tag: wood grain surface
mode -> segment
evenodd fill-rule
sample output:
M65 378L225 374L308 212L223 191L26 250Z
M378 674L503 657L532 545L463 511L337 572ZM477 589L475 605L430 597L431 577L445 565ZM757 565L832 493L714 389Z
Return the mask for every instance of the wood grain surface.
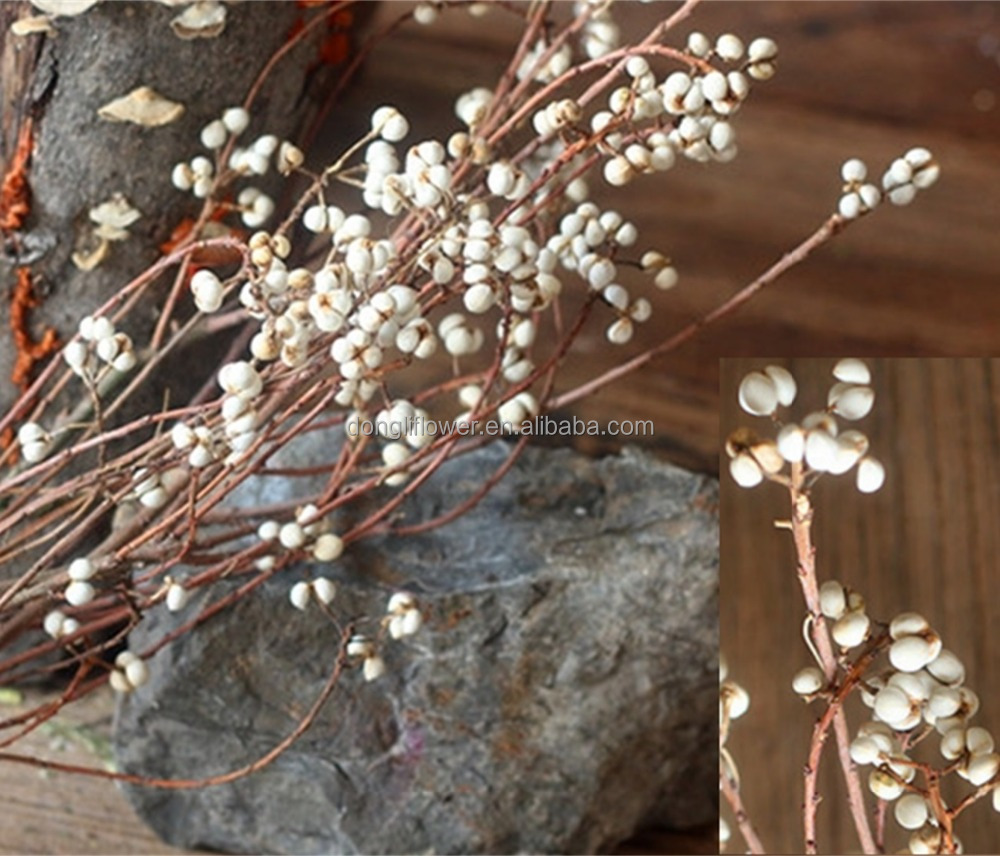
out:
M872 415L857 424L871 439L871 452L885 463L888 479L874 496L857 493L851 476L823 477L814 491L817 568L820 582L835 578L864 594L870 616L885 621L908 609L924 614L967 668L967 685L979 694L983 705L974 722L996 733L1000 726L1000 662L994 630L1000 618L996 590L1000 564L1000 359L880 359L872 361L876 404ZM749 691L752 700L749 714L735 723L729 747L739 763L749 809L770 853L802 853L801 815L803 772L811 726L821 707L808 707L790 689L792 674L812 662L800 635L804 613L789 532L774 529L773 520L789 516L787 491L768 483L748 492L726 477L721 479L721 642L733 677ZM799 399L791 411L794 417L825 403L833 359L753 360L725 360L722 378L724 426L747 425L766 432L767 423L739 411L735 390L745 371L773 362L787 366L800 382ZM843 800L843 788L836 756L828 752L823 762L820 810L821 853L859 853ZM1000 820L986 800L959 819L956 830L968 853L1000 853ZM849 708L852 731L868 716L868 710L857 704ZM904 843L894 822L890 820L887 853ZM929 740L927 760L939 761L936 736Z
M654 419L657 435L648 443L668 459L710 473L718 468L720 355L988 355L1000 352L1000 243L1000 105L1000 3L712 2L699 8L680 36L692 30L774 36L782 49L778 76L756 88L737 120L741 156L726 166L688 164L600 198L636 219L644 246L654 246L674 256L682 284L666 295L633 285L656 302L654 316L628 347L610 353L600 324L586 332L565 368L561 389L653 344L728 297L814 229L837 203L839 165L849 156L864 157L875 172L912 145L930 146L944 167L942 180L907 209L879 209L731 318L679 351L575 407L584 418ZM875 613L885 615L910 607L925 609L951 646L963 653L974 686L984 693L983 722L999 725L1000 698L991 706L988 689L1000 678L987 636L997 569L996 371L985 364L941 362L897 370L877 364L880 401L871 438L891 468L885 493L862 501L824 484L820 499L840 504L844 515L822 511L816 537L825 551L822 570L863 587ZM798 852L795 798L809 712L786 689L791 673L807 661L797 633L801 608L792 582L789 546L770 526L777 495L724 498L723 514L744 516L725 540L722 631L735 672L754 695L752 714L739 724L733 745L749 783L760 782L750 807L775 828L768 838L776 852ZM463 90L495 80L514 36L513 23L496 10L482 23L456 12L429 28L408 27L372 59L351 102L333 118L330 146L368 121L361 106L392 100L411 115L415 140L455 127L450 100ZM0 849L4 852L167 852L135 820L114 787L8 768L1 770ZM628 30L637 31L676 4L624 5L616 14ZM714 837L713 831L685 844L655 843L640 852L696 852ZM621 444L611 438L581 439L576 444L596 454ZM965 844L1000 851L1000 842L973 828ZM823 829L841 824L835 798L822 806ZM986 826L988 812L978 807L970 824Z

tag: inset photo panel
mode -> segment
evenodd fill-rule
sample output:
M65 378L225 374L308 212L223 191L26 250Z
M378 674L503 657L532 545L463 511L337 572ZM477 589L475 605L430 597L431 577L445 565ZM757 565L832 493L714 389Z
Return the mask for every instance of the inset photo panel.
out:
M1000 359L869 359L837 356L825 358L721 360L720 467L720 850L735 853L1000 853L1000 759L993 737L1000 726L1000 659L993 630L1000 622L997 582L1000 568Z

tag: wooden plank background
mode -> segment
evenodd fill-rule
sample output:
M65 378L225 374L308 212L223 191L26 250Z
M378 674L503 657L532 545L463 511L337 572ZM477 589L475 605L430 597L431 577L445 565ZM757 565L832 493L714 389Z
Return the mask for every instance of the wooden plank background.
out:
M876 400L874 414L857 424L871 439L871 452L885 463L888 481L879 493L865 496L855 491L852 476L823 477L814 491L817 567L820 580L837 579L863 594L870 617L886 621L909 609L924 614L967 668L967 685L980 695L982 706L974 722L996 733L1000 726L1000 660L993 631L1000 619L1000 605L995 596L1000 557L1000 359L880 359L872 362ZM747 492L727 477L721 479L721 643L733 677L751 693L751 711L734 725L730 746L742 772L747 804L771 853L801 852L802 775L812 724L821 707L808 707L791 691L791 675L812 662L800 636L804 613L789 533L774 529L773 520L789 516L787 491L769 483ZM825 853L859 852L842 798L843 790L832 738L823 765L820 839ZM833 359L771 360L789 368L801 383L799 400L790 412L793 420L826 401ZM968 853L1000 853L1000 820L986 800L958 820L956 830ZM725 360L722 378L724 426L748 425L766 433L767 423L739 411L735 390L745 371L768 364L758 359ZM858 703L850 708L852 731L871 714ZM888 853L902 846L898 828L891 820ZM940 762L937 737L929 739L925 760Z
M695 30L774 36L782 51L777 78L757 87L737 120L741 153L734 163L722 166L682 163L670 173L632 184L624 194L601 193L638 222L645 246L655 246L675 257L682 284L668 295L644 290L655 303L655 316L619 354L623 358L653 344L734 292L816 227L837 203L839 164L849 156L865 157L875 173L911 145L929 145L944 166L943 179L907 209L879 210L734 316L669 358L581 403L575 411L585 418L654 419L657 433L650 443L668 459L710 473L718 467L719 355L986 355L998 352L1000 189L1000 7L997 3L715 2L701 6L680 34ZM817 533L828 544L838 535L867 560L855 566L840 551L836 572L864 582L873 609L883 614L919 603L937 605L944 573L973 566L978 577L933 618L941 631L964 651L978 689L997 677L984 635L996 517L979 516L996 490L985 483L969 494L942 468L909 470L892 529L880 529L882 515L825 518ZM409 27L373 58L351 103L337 114L330 140L339 140L367 121L360 105L391 100L412 115L415 139L454 127L450 101L460 91L495 80L515 31L506 16L494 11L484 23L451 13L431 28ZM789 561L762 505L742 498L758 517L747 527L757 540L740 561L747 563L763 549L770 559L759 573L742 577L741 598L766 592L769 598L731 618L735 601L724 584L724 639L741 641L734 667L754 693L753 716L741 723L734 745L747 778L767 773L768 790L794 786L797 773L771 764L784 751L779 737L760 743L750 729L809 715L781 693L767 694L805 659L783 622L795 622L800 611L789 580L780 581ZM114 787L62 777L43 779L31 770L0 770L4 802L0 815L0 852L167 852L140 826ZM609 364L601 325L585 333L565 370L564 387ZM930 386L912 378L899 391L900 404L940 402L974 415L972 391L955 400L943 375ZM616 13L627 29L637 31L676 4L625 5ZM712 835L680 843L666 838L636 846L638 852L697 852ZM909 409L906 425L945 427L947 412ZM963 446L967 460L950 453L958 473L976 469L982 447ZM985 443L997 442L984 418L961 428ZM789 831L770 838L780 853L798 850L798 837ZM890 444L901 426L889 423L872 440ZM578 445L595 453L614 447L609 441L583 440ZM782 632L779 647L765 641L771 627ZM963 532L964 543L946 541L940 532ZM892 401L892 389L880 386L881 404ZM767 812L771 803L764 792L755 807ZM899 480L875 504L897 495ZM823 819L836 820L829 805Z

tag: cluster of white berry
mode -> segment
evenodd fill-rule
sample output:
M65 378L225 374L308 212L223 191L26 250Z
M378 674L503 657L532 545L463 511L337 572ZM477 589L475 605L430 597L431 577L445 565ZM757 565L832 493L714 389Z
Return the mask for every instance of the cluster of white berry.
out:
M129 693L148 682L150 676L148 667L144 660L131 651L126 650L118 654L115 660L115 668L110 672L109 681L112 688L124 694Z
M320 576L308 581L300 581L295 583L289 591L289 600L295 608L304 611L308 606L310 599L314 599L324 605L330 604L336 596L336 584L328 578Z
M296 146L271 134L264 134L245 148L234 147L227 161L227 169L217 175L217 164L204 155L195 156L190 161L177 163L171 172L171 181L177 189L190 192L197 198L204 199L216 192L217 179L229 179L245 175L265 176L273 164L281 174L287 175L302 164L304 156ZM242 107L232 107L225 109L220 117L209 122L200 132L200 143L207 149L218 155L227 144L245 131L250 122L250 114ZM242 223L249 228L259 228L272 216L275 207L274 200L255 186L242 188L236 200Z
M91 380L96 377L99 364L103 363L122 374L129 371L136 365L136 356L131 338L126 334L116 330L114 323L109 318L102 316L85 316L79 324L79 337L67 344L63 350L63 358L76 375Z
M744 427L733 432L726 444L732 478L742 487L753 487L765 480L786 482L785 465L804 467L803 475L831 473L835 475L844 474L856 466L856 483L859 490L866 493L877 491L883 483L885 474L882 464L868 454L869 439L857 430L840 431L836 416L853 422L869 414L874 402L874 392L869 385L871 379L869 368L860 360L849 358L838 361L833 370L835 382L829 390L826 409L810 413L798 423L782 424L775 415L779 407L788 407L794 402L797 391L796 381L788 370L778 366L768 366L762 371L750 372L739 385L739 404L749 414L771 418L779 428L775 438L762 439Z
M416 634L423 625L423 617L415 597L409 592L395 592L388 601L386 617L383 621L392 639L397 640ZM355 635L349 640L346 653L352 658L362 661L363 678L367 681L374 681L385 673L386 665L379 653L375 641L363 635Z
M85 605L94 599L96 592L91 580L97 573L98 568L90 558L79 557L72 560L67 569L70 580L63 593L64 600L71 606L77 607ZM79 630L80 625L77 619L66 616L62 610L55 609L49 611L43 619L43 630L55 640L70 635Z
M917 768L911 754L911 736L920 725L940 735L940 750L949 772L954 772L976 788L996 782L1000 768L1000 755L995 752L993 737L986 729L969 724L979 707L979 696L964 685L965 669L957 656L943 647L942 640L923 616L909 611L896 616L889 624L888 669L880 674L867 677L861 685L862 700L872 711L872 720L862 725L849 749L855 764L873 767L867 784L877 798L894 802L894 816L901 827L912 831L908 853L940 853L941 831L934 807L916 783ZM858 646L870 638L870 621L864 614L864 599L835 581L829 581L819 590L822 613L834 622L833 637L844 651ZM812 666L795 676L794 690L809 698L826 685L819 670ZM993 805L1000 812L1000 789L993 788Z
M305 550L316 562L332 562L342 554L344 547L343 540L331 530L331 522L321 515L316 505L308 503L296 509L294 519L283 524L275 520L267 520L258 527L257 534L261 541L280 545L284 550L291 551ZM265 570L270 569L274 563L273 555L258 560L258 567Z
M927 148L917 147L911 149L891 163L882 178L882 189L868 181L868 168L861 159L851 158L842 165L841 174L844 183L837 211L843 218L851 220L871 211L886 197L894 205L907 205L914 199L918 190L925 189L933 185L940 175L940 168Z
M40 423L29 421L22 424L19 428L17 434L18 443L21 451L21 455L25 462L31 464L40 462L47 456L53 445L53 437Z
M164 483L160 473L147 467L140 467L133 473L133 492L138 502L143 506L150 509L156 509L161 508L168 502L170 495Z
M694 32L688 39L688 53L701 63L685 71L675 71L659 83L644 56L631 56L625 66L632 85L620 87L611 93L607 109L592 116L591 127L595 133L606 132L604 143L616 152L604 165L604 177L611 185L623 185L639 174L670 169L678 153L698 162L732 160L737 152L735 131L730 119L750 94L750 79L765 80L773 76L777 54L777 45L769 38L756 38L747 49L740 38L732 34L723 34L713 44L703 33ZM654 126L647 134L626 136L620 129L623 120L629 125L640 120L659 119L665 115L672 118L671 124ZM713 58L734 68L704 70L705 64Z

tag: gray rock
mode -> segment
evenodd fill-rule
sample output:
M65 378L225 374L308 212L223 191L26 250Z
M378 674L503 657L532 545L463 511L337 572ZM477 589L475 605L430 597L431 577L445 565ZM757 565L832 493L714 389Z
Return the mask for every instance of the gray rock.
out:
M367 614L369 631L384 610L388 593L403 585L418 594L426 626L408 641L385 644L386 676L366 684L357 670L348 672L312 728L270 766L232 784L185 792L129 787L128 796L142 817L172 844L245 852L317 853L592 852L613 846L646 822L686 828L717 817L717 485L633 451L597 462L564 450L528 449L512 472L475 509L449 526L415 537L364 541L334 566L340 589L334 605L345 618ZM291 730L318 694L336 657L338 630L315 608L299 613L288 604L287 590L305 572L283 575L151 659L152 681L119 704L114 741L120 769L146 775L193 778L234 770L267 751ZM507 454L499 443L445 465L410 502L406 516L416 521L438 514L468 494ZM161 611L148 616L131 637L132 649L141 650L178 624L178 617Z

